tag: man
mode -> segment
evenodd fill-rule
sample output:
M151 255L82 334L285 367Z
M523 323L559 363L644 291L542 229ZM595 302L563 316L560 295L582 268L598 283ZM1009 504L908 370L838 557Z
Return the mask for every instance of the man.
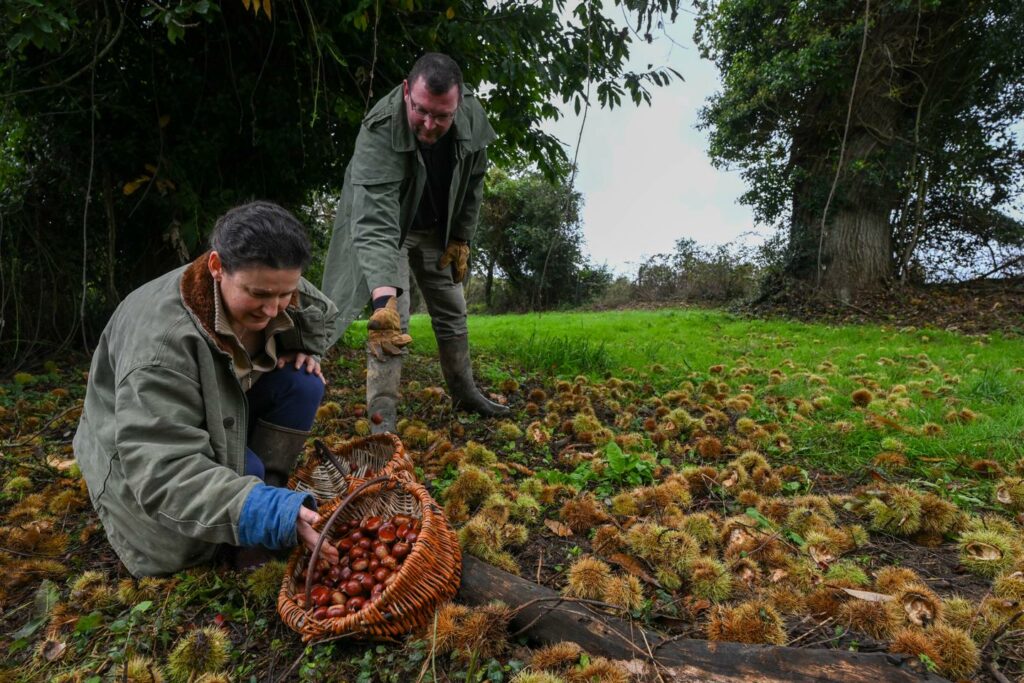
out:
M368 326L367 410L374 419L374 432L394 431L402 355L411 338L407 333L409 312L408 277L411 269L426 303L439 349L441 367L455 407L487 416L505 415L509 409L487 399L475 386L470 365L463 280L466 274L470 242L477 226L487 162L486 146L496 137L477 98L464 93L461 70L449 56L429 52L416 61L406 80L376 104L364 119L346 175L324 273L323 291L337 304L340 314L336 335L340 337L370 299L373 310Z

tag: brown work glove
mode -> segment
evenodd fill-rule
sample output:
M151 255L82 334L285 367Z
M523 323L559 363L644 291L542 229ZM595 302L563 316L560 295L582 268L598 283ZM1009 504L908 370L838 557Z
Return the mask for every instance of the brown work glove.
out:
M391 297L385 306L374 311L368 322L368 346L371 353L380 361L386 360L386 356L396 356L401 354L401 349L413 341L410 335L402 333L400 318L397 307L397 301L395 297Z
M452 265L452 275L454 283L461 283L464 279L467 273L469 252L470 250L468 243L458 239L451 239L438 263L438 268L442 269Z

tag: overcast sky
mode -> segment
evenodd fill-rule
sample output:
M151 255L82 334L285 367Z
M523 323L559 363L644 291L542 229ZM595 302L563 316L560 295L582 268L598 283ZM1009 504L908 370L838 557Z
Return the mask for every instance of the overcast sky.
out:
M696 129L698 111L707 97L719 88L718 72L712 63L701 59L693 42L694 16L682 11L676 23L665 27L674 42L659 33L653 45L634 41L628 70L643 71L647 64L673 66L686 80L653 90L652 106L630 104L610 110L592 107L587 117L580 149L576 188L584 194L583 222L588 252L596 264L604 263L618 273L631 273L645 256L671 251L676 240L685 236L707 246L736 240L742 233L758 232L743 241L759 243L770 233L766 228L755 226L750 209L736 201L745 188L738 173L713 169L707 155L707 134ZM544 128L566 143L570 160L573 156L581 122L570 105L563 107L565 118ZM613 8L608 13L623 22L621 11Z

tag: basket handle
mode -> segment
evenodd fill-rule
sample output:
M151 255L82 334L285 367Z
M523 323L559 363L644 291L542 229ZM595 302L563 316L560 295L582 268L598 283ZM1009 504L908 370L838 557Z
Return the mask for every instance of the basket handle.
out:
M324 525L310 558L306 573L305 592L306 607L311 607L312 572L319 557L320 550L327 537L330 530L341 512L358 496L369 487L384 482L393 481L395 486L401 485L401 481L387 476L382 476L365 482L358 487L343 500L328 519Z
M319 455L329 461L334 467L343 477L347 477L348 474L345 470L343 465L334 453L319 439L314 441L315 449Z

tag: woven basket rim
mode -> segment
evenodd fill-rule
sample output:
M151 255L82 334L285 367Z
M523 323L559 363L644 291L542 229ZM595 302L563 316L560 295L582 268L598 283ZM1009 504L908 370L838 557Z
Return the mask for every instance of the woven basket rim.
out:
M306 459L304 463L296 468L289 479L288 487L297 491L301 483L302 488L312 493L322 505L333 498L345 495L353 482L361 482L378 476L402 476L407 473L411 478L413 471L413 462L400 438L394 434L386 432L347 440L337 447L332 447L321 439L317 439L314 443L318 446ZM344 464L351 465L351 453L359 447L367 447L378 444L390 447L391 453L378 470L357 476L353 471L346 473L331 462L331 455ZM329 481L324 485L315 481L315 473L322 468L327 468ZM328 452L330 456L321 454L320 448ZM344 488L334 485L344 483Z

